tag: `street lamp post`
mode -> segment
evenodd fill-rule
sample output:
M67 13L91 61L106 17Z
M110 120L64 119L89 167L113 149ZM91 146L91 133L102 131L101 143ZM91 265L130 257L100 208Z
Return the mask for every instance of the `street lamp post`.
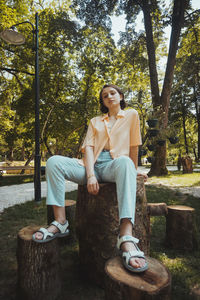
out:
M39 107L39 52L39 42L38 38L39 34L38 23L38 13L36 13L35 16L35 26L30 22L29 21L25 21L20 23L14 24L11 28L7 29L0 33L0 37L7 42L11 44L17 45L21 45L25 43L25 39L23 35L22 34L15 31L15 27L19 25L25 24L29 24L32 26L33 38L33 49L35 52L35 148L34 171L34 183L35 201L40 203L41 199L41 189L40 168L41 164L40 145L40 130Z

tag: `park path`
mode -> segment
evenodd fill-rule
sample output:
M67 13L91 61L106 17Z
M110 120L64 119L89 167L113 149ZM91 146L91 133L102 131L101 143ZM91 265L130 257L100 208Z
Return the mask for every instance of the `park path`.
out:
M23 203L28 201L32 201L34 198L34 182L30 183L14 185L0 187L0 214L4 209L14 205L17 204ZM77 184L74 183L66 180L66 184L65 188L66 192L69 192L77 189ZM41 184L41 195L42 197L46 197L47 187L46 181L42 181Z

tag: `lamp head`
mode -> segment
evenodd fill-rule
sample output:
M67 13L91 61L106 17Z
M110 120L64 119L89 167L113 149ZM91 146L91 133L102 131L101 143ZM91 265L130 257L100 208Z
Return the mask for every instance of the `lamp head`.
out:
M11 44L17 45L21 45L25 43L25 38L22 34L17 32L14 26L13 25L10 29L6 29L0 33L0 37L5 41Z

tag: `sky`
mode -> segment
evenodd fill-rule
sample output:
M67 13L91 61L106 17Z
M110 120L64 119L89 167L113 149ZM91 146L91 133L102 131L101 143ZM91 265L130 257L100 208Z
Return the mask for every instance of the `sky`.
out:
M122 32L125 31L126 20L124 15L123 15L119 17L112 16L112 32L114 35L114 39L116 44L119 38L119 32L122 31ZM142 12L141 12L138 17L136 29L136 31L143 30L144 30L144 27L142 19L143 19L143 15ZM191 1L192 5L192 8L195 9L200 9L200 0L193 0ZM170 32L170 27L167 27L165 30L166 38L166 42L167 40L169 44ZM171 0L166 0L166 4L168 4L170 1Z

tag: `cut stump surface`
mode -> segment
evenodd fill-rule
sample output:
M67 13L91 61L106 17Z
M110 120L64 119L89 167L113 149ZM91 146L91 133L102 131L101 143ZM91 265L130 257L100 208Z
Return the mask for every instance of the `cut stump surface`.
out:
M142 273L138 274L130 272L124 268L121 257L117 256L108 260L105 266L106 277L105 284L105 288L106 300L114 299L117 300L122 300L126 299L131 300L147 300L154 299L165 300L170 299L171 279L170 274L166 268L162 263L155 259L148 257L146 257L149 266L148 270Z

